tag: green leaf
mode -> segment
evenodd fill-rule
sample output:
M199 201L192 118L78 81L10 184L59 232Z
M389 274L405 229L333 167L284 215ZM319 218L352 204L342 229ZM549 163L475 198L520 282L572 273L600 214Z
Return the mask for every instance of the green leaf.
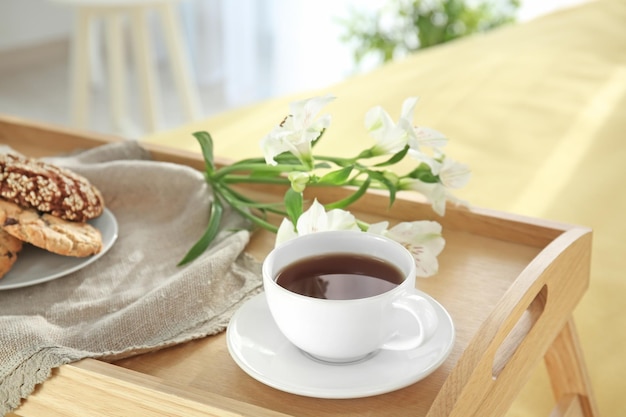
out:
M205 163L205 168L206 172L209 176L212 175L215 170L213 150L213 141L211 136L208 132L204 131L194 132L193 135L199 143L201 147Z
M329 210L338 208L341 209L346 207L353 203L365 194L371 183L369 176L361 185L357 191L344 199L331 203L325 204L325 208Z
M409 150L409 146L407 144L402 150L395 154L389 159L387 161L374 165L377 167L383 167L393 165L399 162L405 157Z
M302 193L296 192L290 187L285 194L284 198L285 208L289 218L293 224L295 226L299 217L303 211L303 197Z
M321 177L318 183L320 184L341 185L345 184L349 177L354 167L351 165L335 171L330 172Z
M389 207L391 207L395 201L396 191L397 193L397 188L395 184L386 177L385 177L383 173L376 171L368 171L369 176L382 184L388 189L389 193Z
M194 260L204 252L209 246L218 233L223 211L223 207L217 197L216 197L211 207L210 219L207 228L202 236L188 252L178 264L179 267Z

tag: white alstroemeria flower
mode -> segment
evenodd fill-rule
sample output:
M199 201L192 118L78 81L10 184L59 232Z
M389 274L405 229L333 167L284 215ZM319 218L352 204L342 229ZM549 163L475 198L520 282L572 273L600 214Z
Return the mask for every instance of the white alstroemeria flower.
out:
M468 207L467 202L454 196L451 192L449 192L445 185L440 182L432 183L424 182L418 179L406 178L402 178L399 183L399 189L404 190L411 190L419 192L427 198L430 202L434 211L441 216L445 216L446 203L448 201L454 204Z
M455 189L464 187L470 179L471 173L469 166L458 162L448 157L445 157L440 168L438 173L441 183L448 188L455 188Z
M405 147L407 143L407 135L406 131L396 125L386 111L378 105L367 112L365 118L365 126L367 130L376 143L373 149L374 155L381 155L397 153Z
M295 228L290 220L284 218L277 233L275 245L277 246L286 241L299 236L320 231L339 230L360 230L357 224L356 219L350 212L339 209L334 209L326 212L323 205L315 199L310 208L301 214L298 220Z
M366 129L375 140L376 144L372 150L375 155L393 154L402 150L407 144L413 128L412 124L414 108L417 102L417 97L410 97L403 102L401 115L397 125L389 115L382 107L378 106L371 109L366 113L365 122Z
M433 175L439 175L442 164L439 160L445 155L440 154L438 150L436 150L433 156L425 153L418 149L411 147L408 152L409 156L419 162L424 163L429 166Z
M291 103L290 108L291 114L285 118L283 122L262 139L261 144L265 159L268 164L273 165L277 164L274 157L286 151L295 155L305 166L313 167L311 147L311 142L318 138L323 130L327 128L330 124L330 115L324 115L318 119L314 119L322 108L336 97L329 95L320 97L316 97L309 99Z
M389 223L385 221L379 223L373 224L368 228L368 232L383 235L398 242L407 248L412 254L415 259L416 265L416 275L420 277L428 277L437 273L438 269L438 264L437 257L441 252L445 245L445 241L441 234L442 228L438 222L430 221L401 222L390 229L387 229Z
M411 149L416 151L420 151L421 147L427 147L438 151L446 145L448 140L446 136L434 129L426 127L414 125L413 116L418 99L415 97L408 97L403 103L402 110L402 114L398 122L398 125L407 132L407 142Z
M424 182L418 179L406 178L400 179L400 189L417 191L426 197L431 203L433 210L438 214L442 216L445 215L445 211L448 194L446 188L440 183L430 183Z

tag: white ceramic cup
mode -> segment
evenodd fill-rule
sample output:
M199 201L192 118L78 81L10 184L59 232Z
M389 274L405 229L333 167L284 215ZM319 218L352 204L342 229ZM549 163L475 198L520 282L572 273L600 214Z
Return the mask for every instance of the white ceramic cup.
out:
M262 271L264 288L270 311L278 327L287 339L303 351L317 359L328 362L347 363L363 360L382 349L403 350L414 349L423 343L436 329L438 322L436 313L431 305L415 288L415 260L409 251L397 242L381 236L359 231L325 231L305 235L292 239L273 249L263 262ZM400 284L381 294L365 298L342 300L315 298L290 291L276 282L277 275L288 265L308 257L338 253L358 254L378 258L394 265L402 271L404 279ZM397 314L407 314L414 320L414 334L399 332Z

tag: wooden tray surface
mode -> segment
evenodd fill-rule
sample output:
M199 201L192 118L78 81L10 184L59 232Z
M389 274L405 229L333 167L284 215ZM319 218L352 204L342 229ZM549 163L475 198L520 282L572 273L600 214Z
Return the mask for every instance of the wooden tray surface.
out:
M229 356L223 334L111 363L89 360L63 366L16 411L16 415L58 415L88 415L93 406L110 416L116 409L140 411L143 415L160 415L168 407L167 415L230 415L359 416L444 415L473 391L477 404L482 401L487 388L465 389L485 377L484 385L507 394L495 410L506 409L551 341L545 334L535 336L531 331L536 324L546 322L545 329L561 328L588 285L588 229L475 208L469 209L449 207L445 217L437 217L422 200L404 195L389 209L385 195L371 192L349 209L365 221L435 219L443 225L446 246L439 258L440 272L434 277L418 280L418 287L438 300L452 316L456 329L455 346L450 356L440 368L420 382L395 392L368 398L345 400L324 400L288 394L261 384L244 373ZM0 142L28 155L36 156L53 155L96 146L120 139L37 124L12 118L0 117ZM576 285L571 286L571 299L555 307L554 320L546 307L547 285L539 280L552 279L552 268L569 262L562 254L579 258L571 268L577 268ZM145 144L155 159L186 164L202 170L201 155ZM260 260L273 245L274 235L260 230L254 234L247 250ZM281 188L257 186L244 190L261 199L280 199ZM313 189L318 200L333 199L345 194L346 189ZM447 398L436 397L443 390Z

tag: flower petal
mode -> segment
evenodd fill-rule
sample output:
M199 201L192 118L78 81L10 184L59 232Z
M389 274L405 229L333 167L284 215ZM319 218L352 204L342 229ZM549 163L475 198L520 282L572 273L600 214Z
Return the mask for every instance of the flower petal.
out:
M266 162L271 165L276 165L274 157L284 152L290 152L300 159L301 162L307 166L313 167L311 147L311 142L319 137L323 129L327 128L330 123L330 115L326 115L317 120L314 119L323 106L334 99L334 96L328 95L321 97L316 97L291 103L290 108L292 113L287 117L267 135L261 141L261 147L263 151Z
M395 124L389 115L379 105L369 110L365 118L365 125L370 135L376 142L372 152L376 155L392 154L400 151L407 145L407 131L400 126Z
M424 221L402 222L389 229L388 236L396 240L401 241L414 246L422 246L426 248L435 255L438 255L443 249L445 245L445 241L441 235L442 225L435 221Z
M418 250L418 248L409 248L413 255L416 261L416 276L421 277L429 277L435 275L438 271L438 261L436 256L427 250Z
M298 236L298 234L295 230L292 222L288 218L284 218L280 225L276 235L275 246L279 246L281 244Z
M415 108L419 99L418 97L409 97L403 101L403 105L402 103L401 119L408 121L410 126L412 125Z
M354 215L347 211L339 209L334 209L327 212L327 219L326 230L360 230L356 222Z
M446 202L447 195L445 187L440 183L428 183L421 181L418 179L403 179L401 182L401 189L410 189L418 192L424 195L431 203L433 210L438 214L442 216L445 214Z
M471 176L471 172L468 166L453 160L450 158L446 157L443 162L439 175L441 181L446 187L453 188L462 188L467 184Z
M281 127L278 127L274 129L261 140L261 147L267 164L271 165L275 165L277 164L273 157L287 151L292 152L297 152L297 149L292 142L293 140L293 132L286 130Z
M368 227L367 232L379 235L384 235L386 234L389 223L388 221L383 221L376 223L372 224Z
M373 151L377 155L394 154L402 150L407 145L407 135L405 131L397 126L381 131L378 138L378 142Z
M416 263L416 275L420 277L426 277L434 275L438 270L438 265L437 256L442 250L445 245L445 241L441 235L441 225L433 221L415 221L413 222L402 222L396 225L389 230L386 235L390 238L397 241L407 248L412 254Z
M313 122L315 118L324 106L336 98L330 94L328 95L315 97L291 103L290 106L291 113L293 117L294 125L297 129L307 129Z
M424 163L430 167L433 175L439 175L442 164L441 162L429 155L413 148L411 148L408 153L410 157L418 161L419 162Z
M296 228L299 235L302 235L316 232L322 230L326 230L325 226L327 223L327 214L322 204L321 204L315 199L310 208L301 214L297 222Z
M391 128L395 125L393 121L387 112L383 108L379 106L375 106L366 113L365 120L365 125L366 129L375 139L383 132Z
M323 129L329 128L331 120L331 115L323 115L308 126L306 130L309 134L313 134L316 136L309 140L309 142L317 138Z
M436 149L439 149L446 146L448 139L445 135L438 131L434 129L426 127L421 126L417 126L413 128L413 133L409 142L410 147L418 150L420 146L425 146Z

